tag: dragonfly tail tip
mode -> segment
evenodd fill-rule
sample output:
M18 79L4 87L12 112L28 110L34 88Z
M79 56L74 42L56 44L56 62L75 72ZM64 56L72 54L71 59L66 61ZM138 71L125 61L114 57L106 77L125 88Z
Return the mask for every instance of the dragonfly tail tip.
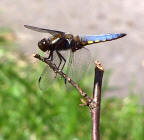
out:
M127 35L126 33L121 33L121 37L123 37Z

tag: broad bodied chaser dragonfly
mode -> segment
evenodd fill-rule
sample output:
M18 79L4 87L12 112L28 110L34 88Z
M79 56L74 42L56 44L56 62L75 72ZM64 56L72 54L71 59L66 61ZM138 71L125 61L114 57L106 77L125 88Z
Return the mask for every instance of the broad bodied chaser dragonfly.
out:
M91 45L91 44L103 42L110 41L124 37L127 34L123 33L106 34L100 35L75 35L60 31L47 29L36 27L27 25L23 25L27 28L38 32L49 33L51 36L49 38L45 38L41 40L38 42L38 46L41 51L49 53L48 54L47 59L48 59L54 63L58 68L59 69L63 71L64 67L65 67L66 61L68 61L67 70L66 74L75 81L79 81L81 78L85 73L91 60L90 57L91 57L90 52L87 48L84 47L87 45ZM56 78L56 77L52 71L47 65L46 67L39 78L39 82L40 88L42 84L43 86L43 82L50 81ZM62 51L68 52L69 50L69 58L67 59L62 55ZM49 78L50 75L53 78Z

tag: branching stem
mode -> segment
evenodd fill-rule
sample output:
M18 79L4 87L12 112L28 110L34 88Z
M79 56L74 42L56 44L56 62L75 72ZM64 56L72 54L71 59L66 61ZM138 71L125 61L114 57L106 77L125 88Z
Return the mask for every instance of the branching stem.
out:
M91 98L79 87L77 83L76 83L60 70L56 67L56 65L51 62L51 61L44 57L39 55L40 54L35 54L34 57L47 64L55 73L60 75L62 77L68 82L75 88L76 88L79 94L84 98L86 103L83 103L83 105L88 106L91 112L92 124L92 140L100 140L99 124L100 120L100 107L101 97L101 93L102 79L104 70L100 63L97 61L95 61L95 66L96 64L95 71L94 84L93 93L93 97Z

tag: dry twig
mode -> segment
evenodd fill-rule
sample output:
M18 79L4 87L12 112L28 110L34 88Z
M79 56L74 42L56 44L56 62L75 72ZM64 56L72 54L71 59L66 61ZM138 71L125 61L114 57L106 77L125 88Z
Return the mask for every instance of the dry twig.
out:
M102 79L104 70L100 63L97 61L95 61L96 68L95 69L94 85L93 92L93 97L91 98L77 85L79 84L77 84L65 74L60 70L56 67L56 65L51 62L51 61L46 58L39 55L40 54L35 54L34 57L47 64L54 72L58 74L66 80L75 88L76 88L79 93L84 99L86 101L81 100L83 104L83 105L88 106L91 112L92 124L92 140L99 140L99 129L100 113L100 109L101 93Z
M100 63L97 61L95 61L95 66L96 64L95 71L94 85L93 92L93 97L92 99L95 103L95 107L91 109L92 126L92 140L99 140L100 138L99 123L100 125L100 107L101 97L101 93L102 79L104 70Z

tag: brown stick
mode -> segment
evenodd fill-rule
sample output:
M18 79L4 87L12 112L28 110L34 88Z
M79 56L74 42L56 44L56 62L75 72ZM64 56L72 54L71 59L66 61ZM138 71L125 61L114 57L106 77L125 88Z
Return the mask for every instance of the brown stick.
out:
M50 68L53 69L54 72L57 73L65 79L75 88L76 88L80 95L86 100L88 106L90 103L91 105L92 99L89 97L88 96L76 83L65 74L60 70L56 67L56 65L51 62L51 61L46 58L41 56L38 54L34 55L34 57L38 59L43 62L44 62L48 65L49 65Z
M101 94L102 79L104 71L104 70L100 63L97 61L95 61L96 66L95 71L94 87L93 90L93 102L95 102L95 106L92 108L91 109L92 126L92 135L91 133L92 137L91 136L92 140L100 140L100 133L99 128L100 124L99 126L100 122L100 110Z
M46 58L41 56L38 54L37 54L33 56L43 62L44 62L56 73L57 73L65 79L75 88L76 88L79 93L85 100L85 101L80 100L82 101L83 105L88 106L91 111L92 125L92 140L99 140L100 136L99 131L100 112L100 108L101 94L102 79L104 70L100 63L97 61L95 61L96 68L95 69L94 87L93 90L93 98L90 98L76 83L60 70L56 67L56 65L51 62L51 61Z

